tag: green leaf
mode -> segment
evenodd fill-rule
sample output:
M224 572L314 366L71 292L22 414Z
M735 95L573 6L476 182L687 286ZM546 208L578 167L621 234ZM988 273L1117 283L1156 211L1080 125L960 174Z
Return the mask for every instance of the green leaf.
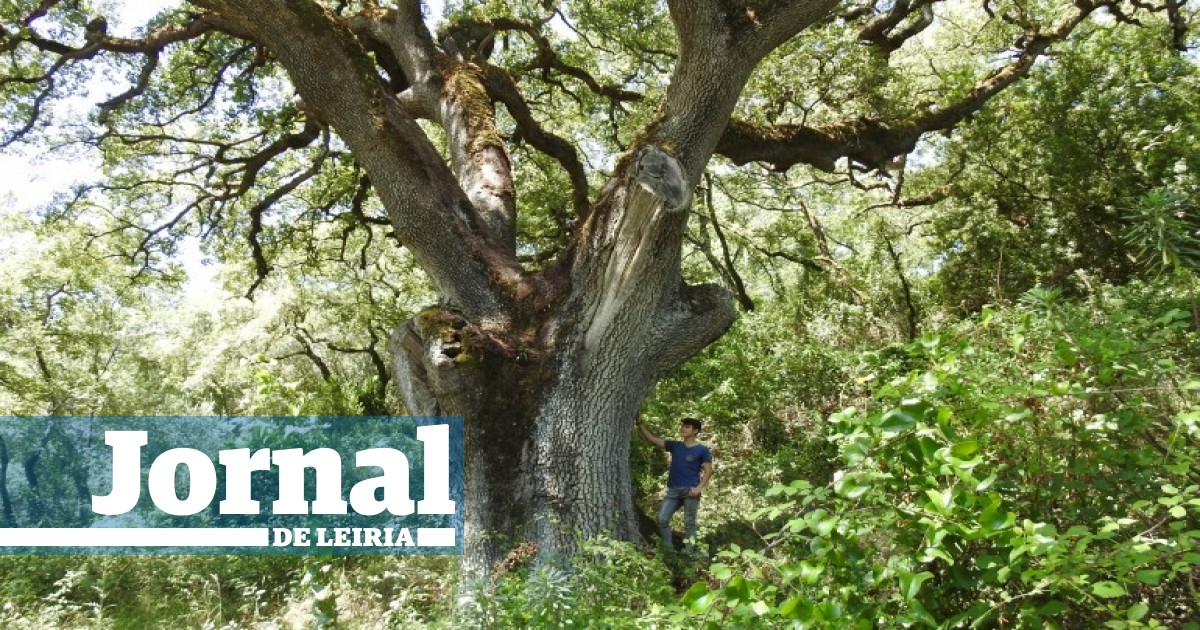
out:
M933 573L926 571L915 574L904 572L899 573L900 589L901 594L906 600L912 600L917 597L924 582L933 577Z
M968 459L979 450L980 446L979 442L975 440L965 440L954 444L951 448L951 454L958 459Z
M1140 583L1152 585L1158 585L1166 571L1164 570L1138 570L1135 574L1135 579Z
M824 570L824 566L820 564L808 562L803 560L800 564L800 578L802 582L808 585L812 585L816 583Z
M715 579L723 581L728 579L732 576L732 571L730 567L721 563L717 563L710 566L710 572Z
M918 446L922 456L927 461L934 461L940 445L931 438L927 436L921 436L917 441Z
M854 475L844 475L835 482L834 487L835 492L850 499L857 499L867 492L869 486L860 483Z
M987 490L995 482L997 478L997 474L994 472L977 484L975 488L975 492L982 492Z
M936 559L940 559L947 563L947 565L953 566L955 563L953 557L943 549L939 547L931 547L933 546L924 548L924 553L920 560L925 563L933 562Z
M784 602L779 608L779 614L785 618L797 620L803 622L813 621L814 617L814 608L812 603L806 599L798 595L793 595Z
M1039 614L1048 617L1052 617L1060 614L1068 609L1067 605L1060 600L1052 599L1047 602L1038 609Z
M732 578L723 590L726 597L733 601L747 601L750 597L750 584L743 576L739 575Z
M922 623L929 627L935 628L938 627L937 621L918 600L912 599L907 602L914 616Z
M709 594L708 584L701 582L697 582L690 587L687 592L683 594L683 604L690 605L695 604L696 600L700 599Z
M1149 606L1143 602L1138 602L1129 608L1127 612L1127 618L1133 621L1137 621L1143 618L1149 611Z
M945 513L948 506L948 492L942 492L928 488L924 493L928 496L935 511L941 513Z
M690 602L689 606L692 611L699 613L706 612L711 606L715 599L713 593L705 593Z
M990 531L999 531L1008 528L1015 517L1013 514L1003 512L1000 508L999 502L987 505L979 516L979 522L981 526Z
M879 427L884 433L894 434L899 433L915 425L918 419L910 412L903 408L895 408L889 411L882 416Z
M1127 593L1126 589L1118 583L1111 581L1103 581L1093 584L1092 593L1098 597L1109 599L1125 596Z

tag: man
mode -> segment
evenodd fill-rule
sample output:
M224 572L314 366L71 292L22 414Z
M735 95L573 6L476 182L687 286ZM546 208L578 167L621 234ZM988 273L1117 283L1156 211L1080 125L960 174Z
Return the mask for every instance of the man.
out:
M670 521L675 512L682 506L685 511L685 547L690 551L693 547L697 526L697 511L701 495L711 476L712 470L712 456L708 447L698 442L697 437L702 428L701 422L694 418L685 418L681 421L680 432L683 441L664 440L651 433L639 417L637 424L641 437L657 447L662 448L670 453L670 461L666 495L659 511L657 521L664 544L668 549L672 549L672 533Z

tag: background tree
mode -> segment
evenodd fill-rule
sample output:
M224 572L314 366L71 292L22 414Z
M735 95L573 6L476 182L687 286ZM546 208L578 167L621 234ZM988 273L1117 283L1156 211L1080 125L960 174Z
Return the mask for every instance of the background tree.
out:
M715 152L736 164L763 163L780 172L796 167L835 187L825 198L866 192L899 209L930 205L950 194L942 187L906 191L906 158L930 132L949 133L1027 75L1053 50L1109 21L1155 23L1165 46L1183 47L1187 26L1180 3L1056 2L844 4L823 0L641 4L489 3L455 8L435 39L417 3L270 1L248 3L205 0L165 12L130 36L113 35L101 14L84 3L50 1L1 8L4 24L6 141L95 148L106 160L105 182L78 190L57 212L79 223L90 241L109 240L132 260L139 278L158 276L182 234L202 235L215 255L253 267L248 297L296 251L329 251L329 240L395 238L426 273L440 304L396 326L390 340L392 378L409 413L463 415L467 422L467 571L489 568L517 541L533 540L545 558L571 552L576 534L637 538L629 473L629 426L654 384L723 334L734 320L733 299L718 285L686 283L682 257L690 206L710 216L692 236L744 309L752 306L715 207L735 204L739 193L721 195L719 181L705 182L706 203L691 203ZM862 299L841 244L822 229L820 214L790 180L748 167L748 173L797 201L773 206L801 216L811 231L798 252L785 242L758 252L828 274L852 299ZM898 235L915 229L876 225L868 267L895 280L909 338L917 334L919 313ZM110 93L86 122L53 105L94 79L116 71L128 76L128 88ZM325 375L317 345L379 351L378 331L366 322L353 347L292 318L297 351ZM719 178L731 171L724 162L712 169Z

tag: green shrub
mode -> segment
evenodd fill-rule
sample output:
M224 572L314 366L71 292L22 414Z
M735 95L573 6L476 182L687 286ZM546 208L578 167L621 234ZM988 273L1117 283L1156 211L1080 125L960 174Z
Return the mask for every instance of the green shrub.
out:
M675 610L680 616L715 627L800 624L836 627L1000 625L1133 628L1188 625L1200 615L1192 582L1200 564L1200 479L1193 470L1200 449L1196 338L1180 295L1169 287L1104 289L1086 303L1068 303L1055 291L1032 290L1011 310L986 309L979 319L867 356L858 370L860 380L875 392L863 409L848 408L828 418L827 437L838 448L838 471L829 485L800 480L769 490L770 504L756 516L780 526L755 548L729 547L709 570L717 584L696 583Z

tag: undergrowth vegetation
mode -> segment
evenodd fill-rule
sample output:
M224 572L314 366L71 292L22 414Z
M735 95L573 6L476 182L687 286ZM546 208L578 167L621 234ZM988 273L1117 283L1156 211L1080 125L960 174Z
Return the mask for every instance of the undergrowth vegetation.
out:
M976 317L931 329L915 340L866 351L814 355L778 321L754 320L661 388L650 410L664 418L717 409L709 436L719 463L715 487L702 504L702 554L677 557L610 540L590 540L572 568L515 564L466 604L455 597L452 558L78 557L0 557L0 625L7 627L305 627L320 619L350 627L1032 627L1197 627L1200 561L1200 447L1200 335L1192 328L1187 285L1160 281L1102 288L1083 298L1068 298L1053 289L1034 288L1009 307L986 307ZM644 508L653 509L662 464L647 450L638 450ZM775 433L768 439L746 427L766 423L769 414ZM744 369L720 369L736 359Z

